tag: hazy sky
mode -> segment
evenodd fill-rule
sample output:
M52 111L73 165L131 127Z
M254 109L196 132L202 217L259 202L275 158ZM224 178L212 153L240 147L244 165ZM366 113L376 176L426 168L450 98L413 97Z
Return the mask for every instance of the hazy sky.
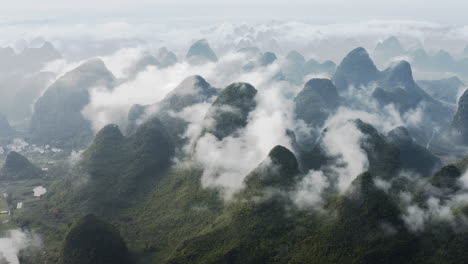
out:
M344 0L207 0L72 0L65 1L61 0L7 0L2 2L0 9L0 18L3 22L7 20L62 19L66 18L81 19L99 19L114 18L137 19L180 19L185 18L234 19L298 19L324 23L378 19L425 20L453 24L466 24L466 10L468 10L468 1L464 0Z

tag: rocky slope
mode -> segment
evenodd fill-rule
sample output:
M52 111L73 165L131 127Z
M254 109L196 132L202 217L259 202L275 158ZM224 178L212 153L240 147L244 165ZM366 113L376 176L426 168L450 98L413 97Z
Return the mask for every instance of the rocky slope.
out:
M33 139L36 143L45 144L65 148L77 148L86 146L92 139L93 134L90 122L84 118L81 112L86 105L90 102L89 93L89 89L97 86L109 89L114 85L115 78L100 59L93 59L84 63L66 74L53 83L37 101L34 106L34 112L32 117L30 129Z

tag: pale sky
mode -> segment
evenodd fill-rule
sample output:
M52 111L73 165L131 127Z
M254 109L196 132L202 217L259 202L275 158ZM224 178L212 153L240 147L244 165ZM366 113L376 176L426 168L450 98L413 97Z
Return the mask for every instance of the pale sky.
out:
M1 2L0 13L0 21L4 22L9 21L57 19L74 19L78 20L115 18L136 19L176 19L195 18L286 19L308 20L319 23L325 23L379 19L423 20L451 24L467 24L466 15L468 8L468 1L464 0L329 0L191 0L69 0L5 0Z

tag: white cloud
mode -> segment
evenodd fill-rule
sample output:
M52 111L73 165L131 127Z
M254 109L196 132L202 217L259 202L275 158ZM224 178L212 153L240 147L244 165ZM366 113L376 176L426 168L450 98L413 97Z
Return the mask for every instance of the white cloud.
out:
M95 133L108 123L115 123L125 127L128 112L132 105L137 104L145 105L154 104L161 100L187 77L193 75L200 75L208 81L213 87L224 87L233 82L241 81L248 82L255 86L264 83L272 77L278 70L278 65L274 64L265 68L260 68L251 72L246 72L242 71L242 66L249 60L244 54L236 53L229 53L219 58L218 63L210 63L199 65L191 65L182 61L170 67L162 69L150 66L143 71L137 74L136 78L126 80L110 91L101 87L95 87L90 89L90 102L82 111L83 115L92 122ZM126 49L108 57L107 62L111 64L110 68L114 74L125 76L125 69L130 68L135 62L131 54L142 54L142 50L132 50Z
M18 254L20 251L29 247L40 247L42 243L40 239L37 234L27 232L23 232L19 230L10 230L6 232L7 236L0 238L0 263L2 260L2 256L8 263L15 264L19 264Z
M285 130L292 127L291 103L290 99L283 97L284 89L288 87L272 83L269 83L256 86L259 91L256 98L257 102L257 107L249 116L249 121L246 127L240 131L240 136L236 137L228 136L220 141L209 133L200 138L197 142L195 150L195 158L205 168L202 178L202 185L205 187L219 188L223 190L224 197L228 199L243 187L243 181L245 176L254 169L265 159L272 148L277 145L283 145L291 150L290 141Z
M427 215L425 211L418 206L414 205L412 205L407 208L407 211L402 217L405 223L411 231L419 231L423 230L425 222L427 221Z
M319 210L322 209L322 205L323 201L322 197L322 193L330 184L327 177L323 173L322 171L318 171L310 170L304 177L297 185L295 190L292 195L292 199L299 208L306 208L311 207Z
M142 47L136 47L134 48L124 48L119 50L110 56L106 56L100 57L104 62L107 68L113 73L116 78L124 78L129 77L129 68L136 63L142 56L144 51Z
M349 119L338 115L331 120L326 122L330 125L327 125L328 129L322 139L326 152L333 157L338 157L338 160L333 168L338 177L337 182L337 187L340 192L343 192L347 190L353 180L360 174L368 170L369 162L366 153L362 150L361 145L362 140L365 140L365 135L355 126L354 122L350 122Z

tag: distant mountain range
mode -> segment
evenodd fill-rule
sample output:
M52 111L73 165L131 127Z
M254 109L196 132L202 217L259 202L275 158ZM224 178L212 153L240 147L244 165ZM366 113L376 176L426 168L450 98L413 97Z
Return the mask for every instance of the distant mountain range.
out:
M404 49L401 43L396 37L392 36L377 44L374 51L375 58L380 62L388 63L393 60L404 57L410 58L413 66L422 71L431 72L438 72L442 73L449 72L458 75L463 78L468 78L468 71L466 70L468 65L468 58L464 57L466 55L465 52L458 59L445 50L439 50L435 52L427 52L423 47L419 47L408 49L409 50Z

